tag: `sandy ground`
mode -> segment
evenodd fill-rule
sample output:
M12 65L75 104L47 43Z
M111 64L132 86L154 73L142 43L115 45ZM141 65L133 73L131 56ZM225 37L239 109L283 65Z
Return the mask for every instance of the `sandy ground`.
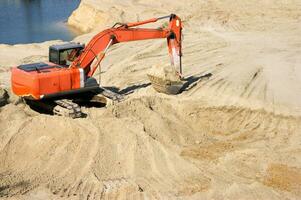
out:
M17 106L10 104L0 109L0 196L12 199L190 199L301 199L301 55L301 23L301 2L296 0L284 1L277 0L223 1L214 0L202 1L192 0L188 2L161 0L156 2L135 0L114 1L110 0L83 0L80 6L69 19L70 24L88 33L78 37L74 41L87 42L97 32L117 22L135 21L175 13L182 17L184 24L183 62L184 74L195 85L191 89L175 96L156 93L149 84L146 73L153 66L168 63L167 48L164 40L143 41L117 45L111 48L102 65L101 83L105 86L113 86L124 91L135 91L122 102L103 108L84 108L88 118L74 120L66 118L39 114L22 105ZM52 41L39 44L21 45L0 45L0 86L9 89L9 68L16 64L47 60L48 46L61 41ZM152 27L159 27L159 23Z

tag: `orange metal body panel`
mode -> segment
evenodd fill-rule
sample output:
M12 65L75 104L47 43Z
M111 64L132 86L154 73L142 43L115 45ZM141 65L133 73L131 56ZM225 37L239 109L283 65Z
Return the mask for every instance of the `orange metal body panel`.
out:
M43 70L39 72L35 71L27 72L16 67L12 68L12 80L11 78L12 85L12 89L15 94L19 96L30 97L37 100L42 98L45 95L57 93L61 92L80 88L80 73L79 69L65 68L54 68Z

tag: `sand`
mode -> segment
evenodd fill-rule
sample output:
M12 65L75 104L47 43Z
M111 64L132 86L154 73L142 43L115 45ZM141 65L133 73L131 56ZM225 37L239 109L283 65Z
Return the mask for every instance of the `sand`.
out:
M8 104L0 109L0 196L12 199L276 199L301 199L301 158L300 154L301 128L301 41L300 36L301 2L293 0L289 1L255 0L238 2L230 0L188 1L133 1L83 0L77 10L71 16L67 22L86 32L74 41L87 42L97 32L112 25L117 21L123 22L141 20L151 17L162 16L172 12L181 16L184 22L183 63L183 73L191 85L179 95L169 95L158 93L150 86L146 73L154 66L169 64L165 40L142 41L116 45L110 49L102 65L101 82L102 86L113 86L123 92L131 92L124 101L101 108L82 108L89 116L83 119L74 119L40 114L23 105ZM9 68L17 64L47 60L48 45L62 41L50 41L45 43L24 45L0 45L0 87L10 89ZM162 24L158 23L151 27L158 27Z

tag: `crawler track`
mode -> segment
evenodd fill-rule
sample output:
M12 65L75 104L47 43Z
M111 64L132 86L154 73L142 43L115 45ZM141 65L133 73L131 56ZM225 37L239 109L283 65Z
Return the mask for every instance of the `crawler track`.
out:
M53 111L54 115L56 115L68 117L75 118L79 118L83 116L83 114L79 105L73 102L71 101L73 100L64 99L60 99L62 100L57 100L54 102L58 105L54 107Z
M104 106L111 101L116 101L118 102L125 98L121 95L112 91L102 88L100 92L93 93L93 92L89 93L79 94L75 96L69 96L64 99L48 99L37 101L35 100L23 99L25 103L31 107L34 110L40 113L67 117L74 118L81 118L87 115L81 111L81 106L88 107L92 105L96 107L100 106Z

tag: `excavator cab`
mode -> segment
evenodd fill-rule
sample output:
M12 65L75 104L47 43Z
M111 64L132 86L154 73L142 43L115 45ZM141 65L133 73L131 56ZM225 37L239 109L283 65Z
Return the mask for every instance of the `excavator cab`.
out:
M83 49L84 49L85 45L83 44L71 42L72 43L67 43L59 45L53 45L49 47L49 62L51 62L57 64L61 66L68 67L80 54Z

